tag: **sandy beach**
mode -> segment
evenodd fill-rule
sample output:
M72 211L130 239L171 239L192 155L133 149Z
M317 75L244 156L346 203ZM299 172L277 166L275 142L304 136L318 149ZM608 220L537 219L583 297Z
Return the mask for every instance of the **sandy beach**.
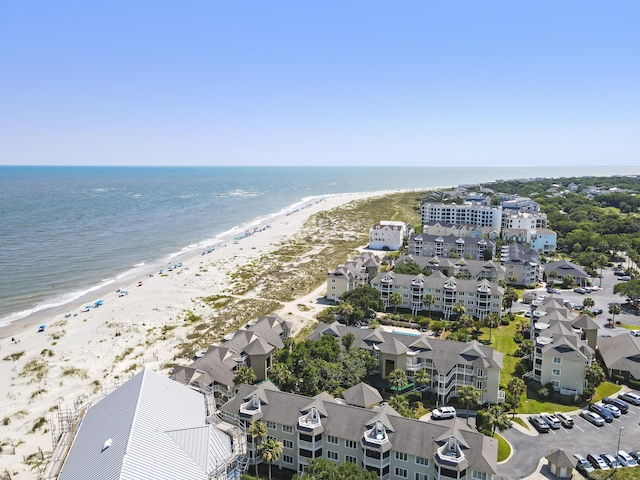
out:
M330 196L272 220L269 227L234 243L233 238L206 255L200 253L174 261L182 265L171 271L151 272L125 285L117 285L107 292L98 293L52 312L41 312L0 329L0 353L2 372L0 379L0 437L3 449L0 459L1 471L10 473L12 478L37 478L38 472L24 463L24 458L34 455L31 460L36 463L41 451L46 453L52 450L52 426L58 421L58 409L63 411L86 401L96 401L144 367L165 373L169 370L168 364L174 362L176 346L184 341L188 327L184 327L184 315L189 310L204 317L211 313L210 307L199 298L232 293L229 289L231 273L272 250L281 242L296 235L310 216L354 201L391 192L373 192ZM287 304L277 313L294 323L294 334L323 307L315 301L324 294L324 285L319 285L315 291ZM102 306L83 311L86 305L91 305L102 299ZM123 297L115 290L127 290ZM39 325L46 325L44 331L39 332ZM304 304L309 308L299 309L299 304Z

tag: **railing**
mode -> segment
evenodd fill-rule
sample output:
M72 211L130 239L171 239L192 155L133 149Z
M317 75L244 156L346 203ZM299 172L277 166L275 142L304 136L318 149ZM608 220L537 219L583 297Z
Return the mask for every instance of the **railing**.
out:
M413 363L407 362L406 365L406 370L411 371L416 371L422 369L426 366L426 362Z
M302 440L298 440L298 447L313 451L323 447L323 441L321 440L313 442L306 441Z

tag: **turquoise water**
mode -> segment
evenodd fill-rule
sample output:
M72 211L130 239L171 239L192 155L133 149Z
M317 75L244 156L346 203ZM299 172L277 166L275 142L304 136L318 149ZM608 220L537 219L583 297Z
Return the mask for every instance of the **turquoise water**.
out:
M629 168L581 168L578 173L575 168L479 168L317 167L222 167L198 168L88 167L0 167L0 324L4 324L48 307L62 305L126 275L153 270L181 252L196 250L241 231L280 212L285 212L309 198L338 193L436 187L501 179L543 176L600 175L631 173Z

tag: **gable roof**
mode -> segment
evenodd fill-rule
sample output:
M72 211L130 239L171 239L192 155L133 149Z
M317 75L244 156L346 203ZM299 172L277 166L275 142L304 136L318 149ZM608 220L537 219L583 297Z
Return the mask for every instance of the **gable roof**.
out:
M374 405L382 402L382 398L378 390L362 382L342 392L343 398L351 405L358 406L364 408L369 408Z

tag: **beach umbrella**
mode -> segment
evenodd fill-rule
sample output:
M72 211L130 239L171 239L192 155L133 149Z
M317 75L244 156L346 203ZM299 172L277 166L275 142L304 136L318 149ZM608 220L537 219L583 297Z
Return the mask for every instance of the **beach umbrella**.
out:
M85 306L86 309L90 309L91 307L91 305L89 305Z

